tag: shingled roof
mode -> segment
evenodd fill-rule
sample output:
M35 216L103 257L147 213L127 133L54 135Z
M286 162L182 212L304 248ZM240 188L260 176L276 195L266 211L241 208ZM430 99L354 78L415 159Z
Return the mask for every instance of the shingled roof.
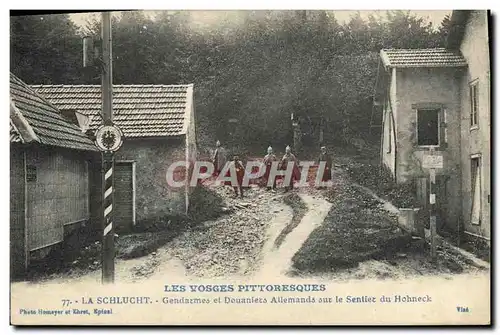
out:
M98 150L91 139L84 134L79 127L71 123L63 117L59 110L38 94L20 79L11 73L10 76L10 95L11 103L10 110L10 136L11 142L23 142L21 143L37 142L42 144L73 149L97 151Z
M163 137L177 136L186 134L189 119L187 111L193 99L193 85L113 85L113 120L123 132L126 138ZM93 132L102 122L101 113L101 85L34 85L33 88L61 110L74 110L90 117L89 131Z
M382 61L385 67L406 68L419 68L448 67L463 67L468 65L464 57L457 51L453 51L443 48L431 48L429 49L383 49L380 53Z
M15 126L13 124L11 119L10 122L10 142L18 143L22 142L22 139L19 132Z

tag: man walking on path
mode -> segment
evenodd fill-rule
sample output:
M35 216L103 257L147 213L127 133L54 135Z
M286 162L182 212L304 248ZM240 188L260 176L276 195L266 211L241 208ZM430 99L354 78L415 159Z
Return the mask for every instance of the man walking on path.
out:
M273 162L277 161L277 157L274 155L273 150L271 146L269 146L267 150L267 156L266 154L263 160L263 161L265 169L265 172L262 180L268 190L271 189L269 185L269 180L272 164ZM272 187L274 191L276 188L276 178L275 176L273 182Z
M227 160L226 156L227 154L225 150L221 145L220 141L217 140L216 144L216 148L213 155L212 160L212 161L214 165L214 177L218 177L218 176L225 165Z

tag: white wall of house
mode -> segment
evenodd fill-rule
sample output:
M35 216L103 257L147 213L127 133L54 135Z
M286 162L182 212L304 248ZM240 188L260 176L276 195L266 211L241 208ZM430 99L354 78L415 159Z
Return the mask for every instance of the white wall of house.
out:
M193 89L195 88L191 84L187 92L188 97L188 101L186 111L187 115L186 124L187 127L186 132L186 157L188 169L186 174L187 178L186 186L185 199L185 208L186 214L188 213L190 201L190 195L195 188L190 186L191 179L192 175L192 170L194 166L194 162L196 161L198 149L197 148L197 139L195 117L194 96Z
M461 213L460 140L460 86L461 70L457 68L411 68L407 69L398 69L396 83L397 94L396 115L396 140L397 144L396 173L398 183L410 180L416 180L421 189L417 192L422 193L422 204L427 206L426 186L429 176L429 170L422 167L423 156L429 153L430 146L420 144L418 137L418 124L417 115L419 110L431 110L437 114L439 127L438 132L439 144L433 147L435 151L443 156L444 168L436 171L438 182L436 193L438 210L441 224L446 225L448 231L458 231Z
M387 92L384 96L383 111L383 140L382 147L383 145L382 160L383 164L391 171L395 178L396 169L396 140L395 136L396 112L396 92L395 71L389 69L388 74L389 87Z

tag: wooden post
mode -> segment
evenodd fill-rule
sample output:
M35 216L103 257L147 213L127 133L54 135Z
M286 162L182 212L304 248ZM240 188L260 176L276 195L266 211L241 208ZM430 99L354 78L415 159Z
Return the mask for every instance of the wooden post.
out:
M436 225L436 196L435 191L436 187L435 182L436 184L436 172L435 168L431 168L430 171L429 196L429 200L430 208L429 206L430 222L430 227L431 249L430 247L431 260L434 264L437 260L437 255L436 236L437 232ZM430 154L433 155L434 153L434 148L430 148Z
M84 37L83 38L83 67L86 68L92 66L94 63L94 50L93 41L91 36L86 36Z
M437 257L436 252L436 233L437 235L436 226L436 207L435 202L436 204L435 185L435 169L431 169L430 172L430 210L429 208L430 214L430 221L431 243L431 257L433 262L435 262Z
M103 215L102 219L103 223L102 258L102 283L114 283L114 269L115 253L114 246L113 207L113 183L114 157L113 152L109 153L106 152L102 154L103 192ZM111 37L111 17L110 12L102 12L102 42L103 64L102 81L101 85L102 93L102 119L104 125L113 125L112 96L112 60Z
M102 255L102 283L114 283L114 238L113 215L113 178L114 162L112 153L102 153L103 160L102 161L104 174L103 183L103 189L104 193L103 200L103 232Z
M324 122L325 124L323 117L321 117L320 120L319 140L319 142L320 146L324 145Z
M434 148L431 147L429 155L424 155L423 160L422 167L429 170L430 177L429 180L429 209L431 240L431 248L430 252L432 261L434 264L437 260L437 243L436 210L436 169L442 169L444 166L444 161L443 157L441 153L437 155L435 153Z

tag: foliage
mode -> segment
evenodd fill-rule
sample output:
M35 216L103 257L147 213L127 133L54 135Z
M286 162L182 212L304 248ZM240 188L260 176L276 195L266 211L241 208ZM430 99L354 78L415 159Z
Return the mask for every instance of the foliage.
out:
M356 182L374 191L380 196L390 202L395 206L399 208L410 208L419 207L416 195L416 188L414 183L412 180L402 183L396 184L389 170L370 164L363 164L357 163L349 166L348 171L350 177Z
M212 190L206 187L202 186L197 186L191 194L190 199L190 203L188 216L193 223L197 223L202 222L206 220L216 219L223 214L224 210L223 211L224 202L223 198L218 194Z
M10 42L11 51L10 66L12 72L28 83L48 84L59 83L82 83L81 58L81 39L78 34L78 28L70 19L68 15L35 15L33 16L24 16L12 17L10 23L10 31L11 35Z
M374 259L383 259L392 260L400 251L409 252L411 245L411 236L398 229L393 219L385 211L378 209L377 202L369 195L347 183L338 183L331 192L329 200L333 204L323 223L314 230L292 259L294 268L301 272L314 272L319 273L333 270L337 271L348 268L355 268L362 262Z
M449 25L449 17L445 18L441 27L435 30L421 18L404 11L392 11L382 15L371 15L365 20L359 13L343 24L339 24L331 11L286 11L250 11L212 12L160 11L153 17L142 12L126 11L113 20L113 70L114 84L170 84L195 83L195 102L200 146L211 145L218 138L228 145L265 146L270 144L284 146L292 141L291 113L303 115L306 136L317 132L318 118L323 117L326 121L325 139L334 140L341 132L353 137L361 137L368 129L371 113L371 96L377 73L378 53L381 48L412 48L443 46ZM83 34L100 38L100 21L90 21L84 29L79 31L66 14L43 16L15 17L11 19L11 71L29 83L60 84L91 83L96 84L100 82L98 70L86 71L81 70L82 44L80 39ZM202 25L192 18L201 16L210 18L218 24Z

